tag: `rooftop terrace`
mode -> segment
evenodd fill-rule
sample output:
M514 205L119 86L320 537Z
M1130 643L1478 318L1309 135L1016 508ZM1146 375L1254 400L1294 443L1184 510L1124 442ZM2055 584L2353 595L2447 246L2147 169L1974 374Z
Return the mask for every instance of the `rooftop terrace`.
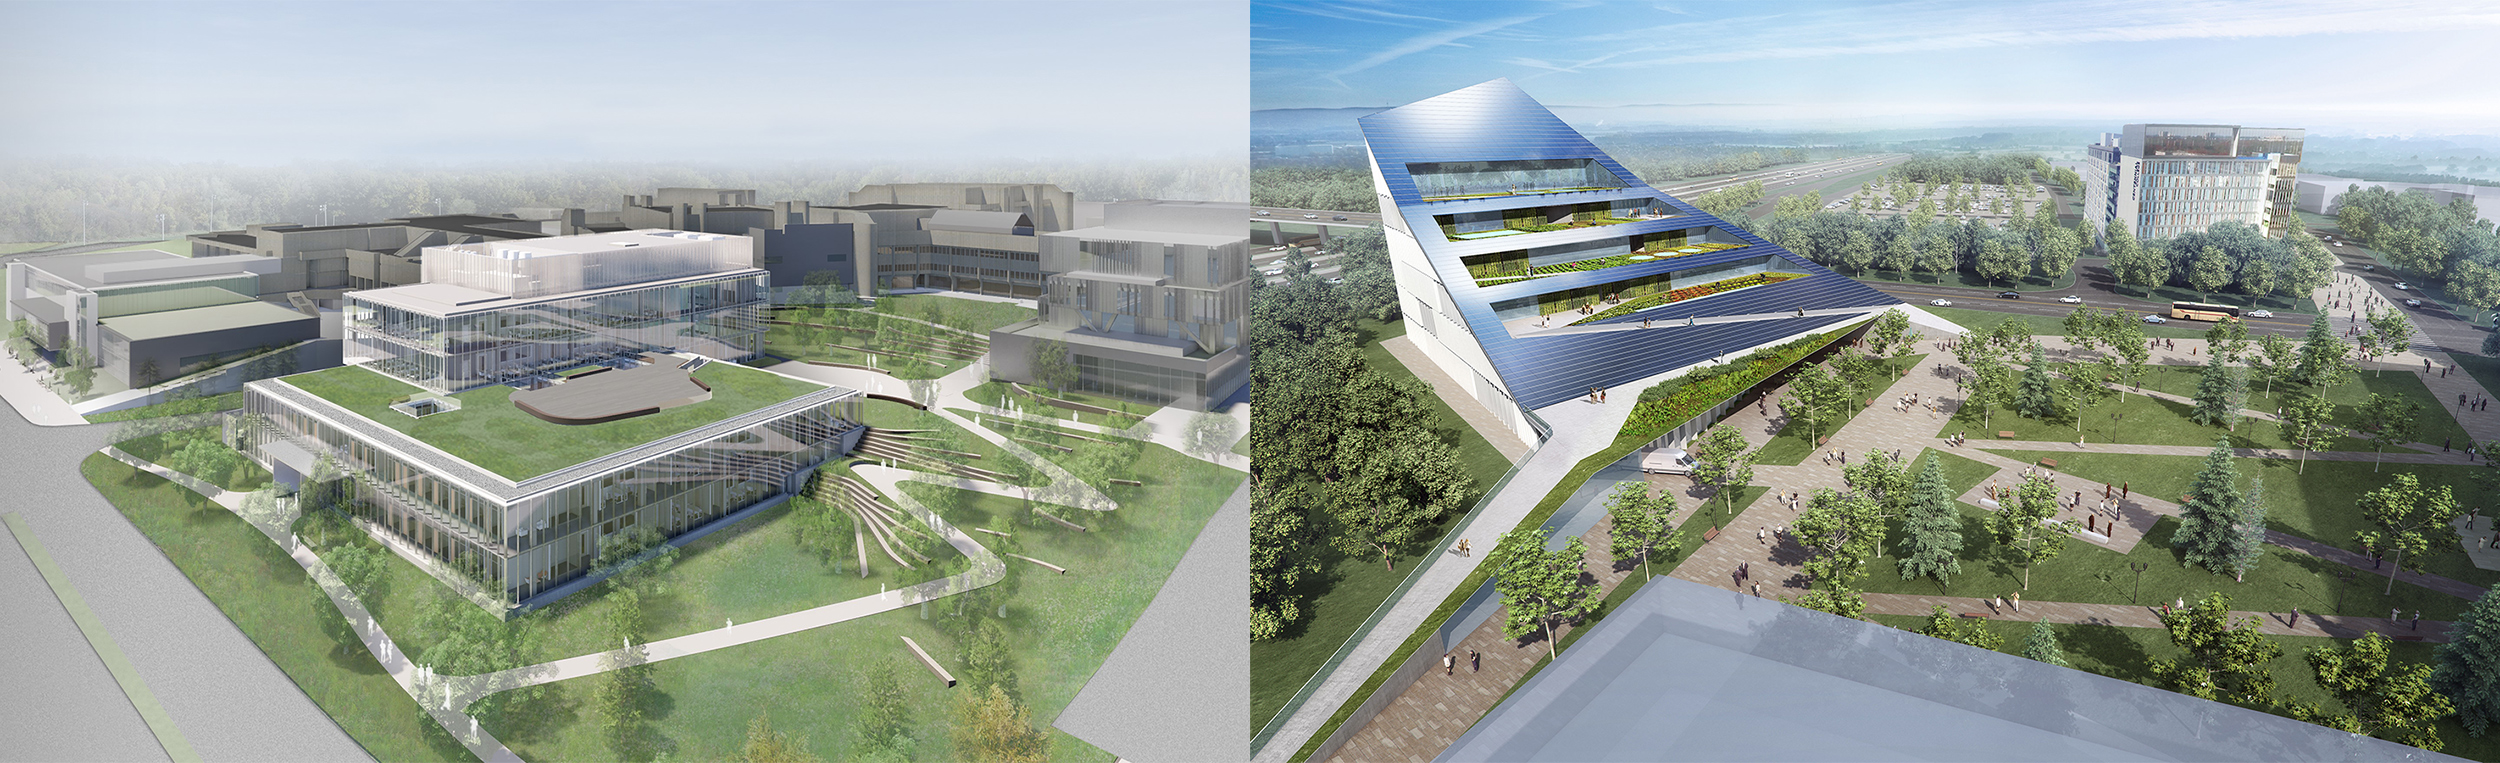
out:
M361 366L351 365L281 378L284 382L356 414L368 422L398 432L504 478L516 482L730 418L821 389L825 386L731 363L708 362L691 373L712 390L710 399L628 419L583 425L562 425L539 419L510 402L514 389L499 384L452 395L462 408L414 418L389 408L394 402L431 393Z

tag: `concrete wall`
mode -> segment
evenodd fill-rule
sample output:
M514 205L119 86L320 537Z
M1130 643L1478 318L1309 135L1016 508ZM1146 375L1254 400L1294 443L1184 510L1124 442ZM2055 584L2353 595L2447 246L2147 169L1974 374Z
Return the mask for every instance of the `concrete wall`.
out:
M307 315L296 321L134 341L123 341L116 335L108 336L106 342L118 345L106 351L119 361L98 369L134 387L143 380L133 378L150 359L155 361L160 375L156 383L172 380L181 373L184 359L210 355L232 355L264 347L290 345L320 337L320 319Z

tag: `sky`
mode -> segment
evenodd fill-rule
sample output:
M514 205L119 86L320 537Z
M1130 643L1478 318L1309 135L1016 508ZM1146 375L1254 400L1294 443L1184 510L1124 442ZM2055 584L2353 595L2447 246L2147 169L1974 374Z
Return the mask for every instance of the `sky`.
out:
M1843 129L1994 124L2218 122L2370 135L2500 134L2500 3L2417 0L2249 2L2182 0L2065 0L2057 2L1677 2L1258 2L1251 8L1252 102L1255 109L1394 106L1505 76L1548 105L1611 108L1611 119L1693 125Z
M1191 157L1242 152L1247 143L1247 7L1241 2L526 2L504 3L382 2L0 2L0 104L0 156L64 156L256 163L300 161L868 161Z

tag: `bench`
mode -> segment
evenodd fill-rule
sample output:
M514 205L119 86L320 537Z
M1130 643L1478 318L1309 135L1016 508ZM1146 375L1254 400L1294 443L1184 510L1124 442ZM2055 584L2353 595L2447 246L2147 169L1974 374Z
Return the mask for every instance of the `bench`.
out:
M2042 458L2038 463L2042 466L2052 470L2057 468L2057 461L2052 458Z
M1720 532L1720 528L1714 527L1705 532L1702 536L1703 541L1707 543L1715 539Z
M2009 440L2016 439L2017 436L2015 432L2002 430L1997 433L1998 439Z
M1108 481L1114 485L1137 487L1142 487L1144 483L1140 480L1128 479L1119 479L1115 478Z
M1987 619L1993 616L1987 613L1960 613L1958 617L1974 619Z

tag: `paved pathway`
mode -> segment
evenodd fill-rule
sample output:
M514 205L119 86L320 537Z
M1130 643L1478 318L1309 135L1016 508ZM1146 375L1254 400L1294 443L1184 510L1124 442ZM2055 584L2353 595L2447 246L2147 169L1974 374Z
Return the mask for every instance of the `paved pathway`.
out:
M2104 624L2122 627L2162 628L2159 606L2024 601L2018 613L2010 607L1997 611L1990 600L1964 597L1875 593L1863 594L1870 614L1930 616L1935 606L1943 606L1949 614L1980 615L1988 618L2073 624ZM2297 626L2292 625L2288 613L2232 611L2232 619L2253 618L2259 621L2259 631L2270 635L2355 638L2375 631L2396 640L2447 642L2450 622L2423 620L2417 624L2409 620L2300 613Z
M73 406L45 386L37 373L26 368L10 357L0 357L0 395L30 423L40 426L52 427L81 425L89 423L74 410Z

